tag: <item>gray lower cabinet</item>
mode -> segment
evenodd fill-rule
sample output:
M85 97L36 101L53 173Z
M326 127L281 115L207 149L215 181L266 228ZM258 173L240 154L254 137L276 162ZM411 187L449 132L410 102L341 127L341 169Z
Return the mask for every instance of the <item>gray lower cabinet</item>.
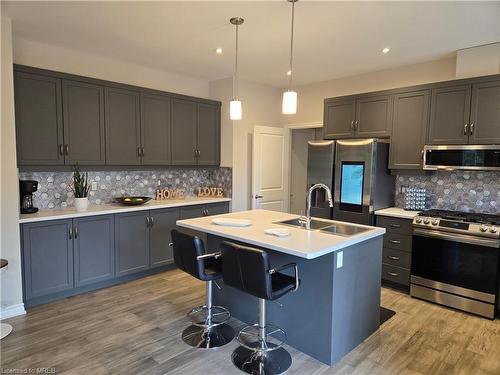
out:
M95 216L78 218L73 220L74 256L74 265L75 287L78 287L111 279L114 277L115 262L114 229L114 215L103 215L101 216Z
M120 214L115 214L115 232L116 276L123 276L144 271L150 268L150 263L149 244L150 240L149 225L149 211L139 211Z
M429 118L430 93L429 90L425 90L396 94L394 97L393 122L390 149L389 168L394 169L422 169L422 153L425 140L425 133Z
M141 161L140 139L141 135L140 124L140 95L138 92L122 89L105 87L105 108L106 164L111 165L139 165Z
M151 210L150 213L151 222L150 237L150 267L152 268L162 266L173 262L173 250L169 245L171 242L171 230L176 228L176 222L180 216L178 208L174 208L170 209L165 209Z
M23 242L22 246L23 252L25 298L27 300L69 290L74 287L73 266L73 244L71 236L72 230L72 219L67 220L59 220L36 223L24 224L22 230Z
M65 164L73 165L77 163L81 165L105 165L105 141L104 118L104 90L102 86L67 80L63 80L62 85L63 109L64 139L64 144Z
M61 79L22 72L14 72L15 112L16 127L17 161L19 165L64 165L63 145L64 147L63 132L61 90Z
M474 144L500 144L500 80L490 82L474 84L472 86L472 94L471 115L469 129L470 136L469 143Z
M157 95L145 94L141 94L141 158L142 164L149 165L168 165L171 161L171 101L169 97Z

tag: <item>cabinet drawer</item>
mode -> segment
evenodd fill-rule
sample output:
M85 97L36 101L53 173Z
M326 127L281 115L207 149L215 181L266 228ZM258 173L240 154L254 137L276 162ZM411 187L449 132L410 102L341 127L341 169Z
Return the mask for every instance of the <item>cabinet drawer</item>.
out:
M382 262L388 264L408 269L412 268L411 267L411 254L412 253L408 252L389 248L383 247L383 258Z
M384 247L404 251L411 252L412 248L412 236L404 234L395 233L387 232L384 236Z
M410 270L399 267L386 264L382 264L382 279L407 286L409 286Z
M377 216L377 226L382 227L387 229L387 232L399 233L404 234L412 234L412 221L408 219L404 219L384 216Z

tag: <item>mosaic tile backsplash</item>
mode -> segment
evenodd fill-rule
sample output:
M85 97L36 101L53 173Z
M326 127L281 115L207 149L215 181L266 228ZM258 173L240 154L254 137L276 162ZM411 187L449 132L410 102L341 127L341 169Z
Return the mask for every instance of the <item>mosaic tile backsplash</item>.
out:
M430 195L431 203L431 208L439 209L496 214L500 214L500 172L444 171L437 171L429 175L421 176L414 176L398 175L396 182L396 206L404 208L404 194L401 193L401 186L421 188L425 188Z
M223 188L226 197L231 197L232 179L232 168L221 167L216 169L177 169L150 171L122 171L88 172L90 180L97 183L97 189L90 192L89 202L96 205L110 203L114 197L125 195L140 195L153 197L159 180L162 188L184 189L187 196L196 196L196 191L198 187L218 186ZM34 195L34 205L40 209L61 208L73 205L74 198L71 190L72 178L72 172L21 172L19 178L25 180L35 180L39 182L38 190Z

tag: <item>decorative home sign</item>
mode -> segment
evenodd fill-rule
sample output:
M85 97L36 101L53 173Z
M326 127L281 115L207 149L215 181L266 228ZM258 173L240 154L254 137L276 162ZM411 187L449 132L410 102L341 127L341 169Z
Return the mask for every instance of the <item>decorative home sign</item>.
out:
M200 197L217 197L219 198L224 197L224 189L220 187L198 187L198 191L197 196Z
M158 200L181 199L185 199L185 191L182 189L158 189L156 190L155 199Z

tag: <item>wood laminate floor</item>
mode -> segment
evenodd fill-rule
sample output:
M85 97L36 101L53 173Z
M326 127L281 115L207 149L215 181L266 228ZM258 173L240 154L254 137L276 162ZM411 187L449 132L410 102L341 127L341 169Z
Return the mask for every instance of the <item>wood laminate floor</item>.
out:
M184 312L203 302L205 291L204 284L177 270L173 270L121 285L74 297L31 309L26 316L13 318L6 321L14 326L14 332L0 343L2 374L11 369L51 367L59 374L242 374L231 364L230 355L237 346L236 342L215 350L191 349L180 340L180 333L188 324ZM405 294L384 288L382 292L382 305L396 311L395 315L375 333L333 367L329 367L291 348L293 363L287 374L424 374L500 374L500 320L491 321L414 299Z

